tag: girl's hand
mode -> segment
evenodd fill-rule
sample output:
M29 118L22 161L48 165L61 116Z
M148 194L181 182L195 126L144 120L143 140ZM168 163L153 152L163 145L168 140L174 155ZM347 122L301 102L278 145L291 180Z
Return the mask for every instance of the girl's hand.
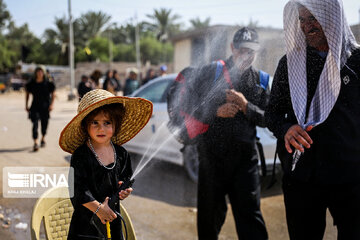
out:
M133 190L131 187L129 188L128 188L119 192L119 199L122 200L123 200L129 196ZM119 181L119 188L123 183L123 181Z
M107 221L111 222L118 217L117 216L113 211L112 211L108 205L108 203L109 197L107 197L103 203L102 203L98 212L97 211L97 215L103 224L106 224Z

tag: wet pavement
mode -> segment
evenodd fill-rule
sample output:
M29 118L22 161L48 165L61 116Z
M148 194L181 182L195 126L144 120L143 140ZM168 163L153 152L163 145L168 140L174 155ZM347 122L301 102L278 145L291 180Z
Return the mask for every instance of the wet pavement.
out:
M123 202L132 219L138 240L175 240L179 239L196 240L196 184L190 181L183 167L153 159L137 177L134 186L134 194ZM32 152L31 123L25 111L24 93L16 92L0 94L0 167L19 166L42 166L46 167L55 166L68 166L70 155L62 151L58 146L58 139L60 132L63 128L76 113L77 101L67 102L67 90L59 90L54 110L51 114L46 148L42 148L36 153ZM0 239L30 239L30 218L36 199L16 199L4 198L0 196ZM285 218L284 206L279 180L272 189L265 189L270 178L265 178L263 184L261 206L269 234L269 239L280 240L288 239ZM224 240L237 239L230 207L228 214L219 239ZM331 240L336 239L336 230L332 225L332 220L328 213L327 229L324 239ZM0 189L2 193L3 182L2 171L0 171ZM139 156L133 156L133 167L137 165ZM1 213L5 217L1 220ZM6 224L8 219L11 224Z

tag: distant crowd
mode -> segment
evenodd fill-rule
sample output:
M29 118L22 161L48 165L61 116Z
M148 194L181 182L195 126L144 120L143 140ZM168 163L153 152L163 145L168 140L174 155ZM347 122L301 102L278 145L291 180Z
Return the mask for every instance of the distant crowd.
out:
M109 70L104 74L99 70L94 70L90 76L84 75L81 76L81 81L78 85L78 90L79 100L88 92L94 89L103 89L108 91L116 95L122 95L127 96L131 94L142 85L147 83L156 77L163 76L167 74L167 65L162 65L159 69L158 73L152 68L148 69L144 78L140 78L138 68L131 68L125 81L124 87L122 86L120 76L118 70Z

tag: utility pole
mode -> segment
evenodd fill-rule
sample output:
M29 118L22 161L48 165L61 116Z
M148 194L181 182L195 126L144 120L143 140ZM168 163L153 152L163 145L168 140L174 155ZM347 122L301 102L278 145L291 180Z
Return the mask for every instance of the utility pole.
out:
M110 27L108 30L109 46L109 70L112 70L113 54L113 49L112 34L112 30Z
M74 46L73 31L73 27L71 9L71 0L68 0L68 5L69 23L69 53L68 51L69 59L70 77L70 91L68 96L68 100L72 100L75 98L75 94L73 92L74 87L75 89L75 85L74 66Z
M136 53L136 58L137 68L139 72L139 74L137 76L137 80L140 80L141 67L140 56L140 47L139 43L140 39L139 34L139 26L137 18L137 12L135 12L135 22L136 26L135 31L135 37Z

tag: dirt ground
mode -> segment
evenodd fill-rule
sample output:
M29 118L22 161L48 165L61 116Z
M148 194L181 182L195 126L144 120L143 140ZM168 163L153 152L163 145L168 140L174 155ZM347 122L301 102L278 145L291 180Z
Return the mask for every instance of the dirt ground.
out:
M134 185L134 194L123 202L131 217L138 240L181 240L197 240L196 225L196 185L188 179L185 171L182 167L156 160L152 160L149 166L138 176ZM11 92L0 95L0 167L19 166L45 167L56 166L68 166L70 155L62 151L57 144L60 132L63 128L76 113L77 105L77 100L67 101L67 91L63 89L57 91L57 97L55 103L55 108L52 113L48 130L47 146L36 153L32 152L31 123L27 117L23 92ZM21 219L13 219L10 228L4 228L0 221L0 239L30 239L30 218L36 199L6 198L1 194L0 201L0 212L8 216L13 216L19 212ZM288 239L283 200L278 180L276 186L269 190L263 190L261 204L269 235L269 239L278 240ZM232 240L237 238L230 208L219 239L224 240ZM325 239L330 240L336 239L336 230L332 225L331 218L328 213L328 221ZM27 230L19 230L14 227L20 221L28 224ZM0 189L2 194L3 184L3 172L0 170ZM133 165L136 166L137 161L135 156Z

